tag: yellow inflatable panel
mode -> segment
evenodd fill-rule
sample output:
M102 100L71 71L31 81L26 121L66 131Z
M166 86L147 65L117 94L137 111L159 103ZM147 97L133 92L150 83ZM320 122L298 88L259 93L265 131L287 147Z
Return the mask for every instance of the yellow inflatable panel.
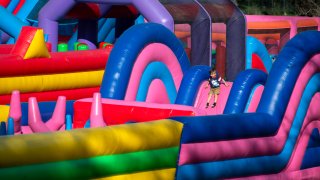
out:
M0 105L0 122L7 122L7 119L9 114L10 106L4 105Z
M47 162L78 159L106 155L118 154L148 150L159 149L177 146L179 145L182 128L182 123L170 120L161 120L152 122L120 125L101 128L80 129L69 131L49 133L35 134L15 136L0 137L0 167L7 167L19 165L35 164Z
M48 51L47 47L45 43L43 29L37 29L37 30L31 43L24 57L24 59L37 58L49 58L50 56L49 52Z
M99 180L174 180L176 168L171 168L169 169L158 170L143 172L128 174L114 176L102 178L96 179Z
M29 76L17 77L12 77L0 78L0 95L6 94L10 94L14 90L18 90L22 93L37 92L60 90L80 88L91 87L95 87L101 85L104 70L99 70L97 71L89 71L85 72L67 73L60 74L40 75Z

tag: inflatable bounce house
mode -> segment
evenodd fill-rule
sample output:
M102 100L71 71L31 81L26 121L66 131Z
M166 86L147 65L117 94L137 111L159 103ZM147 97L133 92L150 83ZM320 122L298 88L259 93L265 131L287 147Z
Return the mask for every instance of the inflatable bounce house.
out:
M320 17L266 16L245 15L231 0L41 0L10 1L2 0L0 10L1 18L0 76L0 179L104 179L108 180L139 179L178 179L320 179L320 92ZM210 106L215 101L216 107L206 106L211 89L207 88L210 71L215 66L218 74L230 86L220 85L219 98L209 101Z

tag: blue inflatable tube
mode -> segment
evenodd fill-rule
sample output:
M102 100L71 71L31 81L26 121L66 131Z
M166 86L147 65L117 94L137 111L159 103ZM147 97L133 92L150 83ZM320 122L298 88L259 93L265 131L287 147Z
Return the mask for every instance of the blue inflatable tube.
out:
M258 87L262 86L264 85L258 84L253 87L248 99L247 103L246 104L244 112L248 112L248 110L251 104L251 102L253 98L255 92Z
M105 23L107 20L107 18L102 18L98 20L98 29L102 29L101 28Z
M170 103L173 104L176 98L177 94L177 90L176 90L174 82L170 72L166 65L161 62L151 62L146 68L142 75L136 99L138 101L142 101L142 102L146 101L147 96L148 92L151 82L155 79L161 79L164 84L169 97Z
M185 74L183 77L178 93L177 98L175 104L179 104L184 105L193 106L198 92L201 84L203 81L208 80L209 76L209 72L211 68L209 66L201 65L197 65L199 66L194 66L189 69Z
M14 11L18 4L20 0L11 0L11 1L7 7L7 10L11 13Z
M265 87L264 91L256 112L267 113L273 116L275 121L281 121L282 119L292 92L299 75L302 69L312 56L320 52L320 32L316 31L307 31L300 33L288 42L282 50L279 55L277 61L275 61L269 74Z
M264 45L257 39L251 36L247 36L246 47L247 48L246 53L246 69L252 69L252 54L257 54L260 58L262 60L263 64L267 71L268 72L270 72L272 65L272 61L268 52L268 51Z
M3 136L7 135L6 124L5 122L0 122L0 136Z
M309 138L308 148L316 147L320 147L320 136L319 131L318 129L314 129L312 132L310 139Z
M6 44L14 44L15 42L15 38L10 37Z
M283 149L281 153L276 155L270 156L263 156L229 160L213 162L209 162L196 164L185 165L178 167L177 179L215 179L237 177L249 176L261 174L266 174L277 173L281 171L287 164L291 156L295 146L305 117L307 113L308 108L313 96L320 91L320 72L312 77L307 86L303 94L295 117L294 116L293 124L290 130L288 138ZM213 129L213 133L214 132L220 129ZM266 122L265 127L270 126ZM185 129L184 129L183 133L187 133ZM223 129L228 131L232 129L230 129ZM204 142L203 140L198 142Z
M144 18L142 15L139 15L135 21L135 24L140 24L145 23Z
M74 45L77 41L78 33L78 28L72 35L68 42L68 49L69 51L73 51L74 49Z
M98 42L100 42L104 41L107 37L108 35L115 26L115 24L116 20L113 18L108 18L103 24L99 30L98 35Z
M112 28L111 30L104 41L104 42L111 43L113 44L115 41L115 28Z
M14 122L13 118L8 118L7 125L7 135L14 135Z
M181 143L188 143L203 142L212 141L227 140L243 138L258 137L270 136L270 135L274 134L279 127L279 124L275 121L271 121L272 117L270 115L263 113L243 113L241 114L233 114L210 116L184 117L172 117L171 119L178 121L184 124L183 132L181 138Z
M264 85L267 79L267 74L260 70L253 69L249 69L244 71L243 71L239 74L234 82L230 93L223 113L226 114L244 113L246 106L251 93L252 92L254 87L259 84Z
M27 20L28 15L29 15L38 2L38 0L26 0L22 6L19 11L16 15L16 17L17 17L23 21L24 22L28 24L30 24Z
M305 153L304 158L301 165L300 169L306 169L314 167L319 167L320 165L320 155L319 157L320 151L320 147L315 147L311 148L308 148Z
M308 147L304 155L304 156L300 169L305 169L320 166L320 155L319 157L320 151L320 138L319 131L316 127L312 132L311 136L309 140Z
M183 73L190 67L190 63L187 56L181 43L172 32L165 27L159 24L151 23L147 23L145 24L141 24L135 25L123 33L121 37L117 40L111 53L108 60L105 71L100 91L103 98L117 99L120 100L124 99L125 94L128 83L133 66L136 59L139 54L144 47L151 43L161 43L167 45L173 52L176 56L180 64Z
M16 39L19 35L22 28L24 26L28 25L28 24L23 22L18 18L9 12L2 6L0 6L0 15L2 18L0 22L0 29L4 31L6 33L12 37Z
M66 116L65 130L71 130L72 128L72 116L68 114Z

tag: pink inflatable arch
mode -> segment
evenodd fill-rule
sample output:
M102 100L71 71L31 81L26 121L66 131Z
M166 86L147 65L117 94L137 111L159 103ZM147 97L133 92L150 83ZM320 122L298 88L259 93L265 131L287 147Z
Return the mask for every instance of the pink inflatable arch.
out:
M142 51L137 58L137 59L132 70L127 90L125 97L125 100L134 101L135 101L138 89L140 82L140 80L144 71L148 64L155 61L159 61L165 64L171 73L176 89L179 89L180 84L182 79L183 73L179 63L176 57L170 48L169 48L165 45L158 43L154 43L145 47ZM155 93L161 90L158 89L158 91L149 91L148 94L150 100L151 95L152 96L158 96L159 98L159 95L155 95L149 94L150 93ZM154 88L163 88L160 83L153 83Z

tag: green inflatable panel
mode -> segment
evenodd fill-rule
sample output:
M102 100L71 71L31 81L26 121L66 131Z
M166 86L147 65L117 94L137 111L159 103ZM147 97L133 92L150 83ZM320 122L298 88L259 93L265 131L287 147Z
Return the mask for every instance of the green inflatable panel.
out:
M176 167L178 151L178 147L174 147L165 149L151 150L138 152L123 154L95 157L84 159L66 161L54 162L42 164L38 164L6 168L0 168L0 179L23 179L25 180L30 179L34 180L35 179L87 179L111 176L113 175L124 174L161 169L172 168Z

